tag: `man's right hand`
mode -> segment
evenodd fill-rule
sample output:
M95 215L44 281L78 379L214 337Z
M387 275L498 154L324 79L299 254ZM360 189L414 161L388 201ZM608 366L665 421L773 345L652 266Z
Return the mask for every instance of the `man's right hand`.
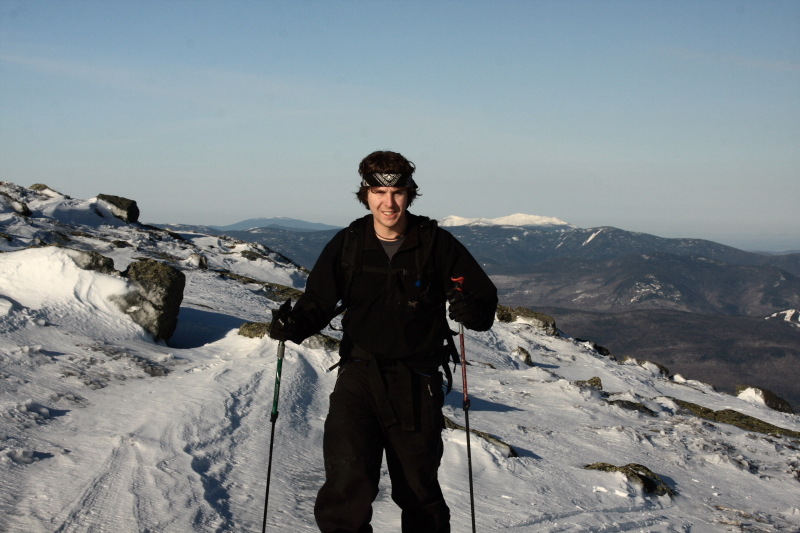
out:
M283 341L291 340L297 331L297 322L292 318L291 301L291 297L276 310L272 309L272 320L269 332L269 337L276 340Z

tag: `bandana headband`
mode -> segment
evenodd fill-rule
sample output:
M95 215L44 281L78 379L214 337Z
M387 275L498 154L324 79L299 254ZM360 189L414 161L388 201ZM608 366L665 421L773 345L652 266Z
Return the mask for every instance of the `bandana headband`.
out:
M411 174L372 173L364 175L362 178L361 186L374 187L399 187L416 188L417 186L413 179Z

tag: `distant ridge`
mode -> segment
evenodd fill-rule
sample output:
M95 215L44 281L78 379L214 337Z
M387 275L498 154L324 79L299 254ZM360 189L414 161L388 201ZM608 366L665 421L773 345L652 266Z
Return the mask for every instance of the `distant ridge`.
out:
M333 229L340 229L340 227L326 224L309 222L285 217L269 217L267 218L260 218L248 219L240 222L225 226L208 226L214 229L222 231L244 231L255 228L262 228L267 227L287 230L300 231L321 231Z
M557 218L517 213L512 215L492 219L482 218L467 218L456 216L448 216L440 219L439 224L444 227L465 226L517 226L547 228L560 229L577 229L577 227Z

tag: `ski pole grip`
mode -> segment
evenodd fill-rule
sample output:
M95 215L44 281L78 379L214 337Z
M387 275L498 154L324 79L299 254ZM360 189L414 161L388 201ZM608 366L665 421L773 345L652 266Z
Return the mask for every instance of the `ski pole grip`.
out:
M461 277L455 278L451 278L451 281L453 281L455 285L454 289L460 292L463 292L463 287L465 278L462 275Z

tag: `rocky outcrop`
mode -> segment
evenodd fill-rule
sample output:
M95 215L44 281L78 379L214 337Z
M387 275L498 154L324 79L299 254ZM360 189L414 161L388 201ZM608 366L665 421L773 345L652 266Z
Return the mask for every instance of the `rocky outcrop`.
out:
M102 194L97 195L98 200L103 201L108 204L111 211L114 216L119 219L129 223L137 222L140 214L136 201L117 196Z
M518 321L530 324L542 330L547 334L553 336L559 336L554 318L543 313L535 312L523 307L512 308L498 304L496 314L498 321L508 323Z
M728 409L717 411L689 402L673 398L670 398L679 406L701 418L721 423L729 424L746 430L760 433L782 435L796 438L800 438L800 432L790 430L773 425L751 416L735 411Z
M741 397L751 393L756 396L768 407L774 410L787 413L794 414L794 412L790 404L769 390L763 388L740 384L736 386L736 395Z
M156 340L170 340L177 326L177 319L183 297L183 292L185 285L185 275L179 270L169 265L150 259L143 259L130 264L122 275L132 281L136 289L116 299L119 306L138 324L153 335Z
M667 495L671 496L675 495L675 491L662 480L660 476L641 464L632 463L622 466L617 466L607 463L596 463L584 466L584 468L590 470L597 470L605 472L619 472L625 475L629 481L640 485L645 493L660 496Z

